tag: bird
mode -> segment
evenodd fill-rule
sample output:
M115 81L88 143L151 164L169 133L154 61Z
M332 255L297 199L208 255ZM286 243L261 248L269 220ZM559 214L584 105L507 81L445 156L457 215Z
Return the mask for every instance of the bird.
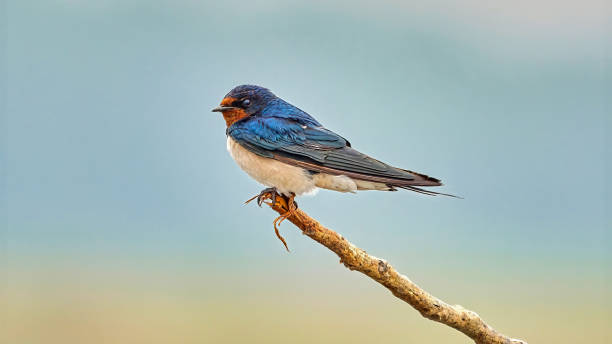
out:
M298 209L295 197L311 193L318 189L324 189L347 193L353 193L364 190L395 191L399 188L428 195L438 195L455 196L427 190L421 187L442 186L441 180L423 174L389 165L356 150L347 139L325 127L308 113L278 97L267 88L254 85L241 85L232 89L212 111L221 113L226 123L227 149L232 157L241 169L258 182L266 186L260 193L247 201L247 203L256 198L259 206L268 198L275 204L277 195L283 196L287 199L288 211L274 220L274 228L277 236L288 250L286 242L279 232L277 226Z

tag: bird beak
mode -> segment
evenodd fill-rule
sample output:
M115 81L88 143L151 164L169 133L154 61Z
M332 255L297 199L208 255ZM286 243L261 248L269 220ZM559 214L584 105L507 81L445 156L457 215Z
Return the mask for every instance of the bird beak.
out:
M230 110L237 109L236 107L228 106L219 106L211 110L213 112L221 112Z

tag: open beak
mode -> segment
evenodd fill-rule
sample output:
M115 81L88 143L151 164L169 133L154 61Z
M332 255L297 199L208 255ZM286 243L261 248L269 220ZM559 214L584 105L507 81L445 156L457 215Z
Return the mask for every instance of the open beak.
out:
M237 109L236 107L228 106L219 106L211 110L213 112L222 112L224 111Z

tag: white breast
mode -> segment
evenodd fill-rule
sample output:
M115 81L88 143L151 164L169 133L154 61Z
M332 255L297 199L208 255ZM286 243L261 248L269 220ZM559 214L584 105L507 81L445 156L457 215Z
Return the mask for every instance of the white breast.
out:
M259 156L247 150L228 136L227 141L227 148L231 156L244 171L257 181L265 186L277 188L278 192L288 196L292 193L299 195L314 191L316 188L313 178L308 171L302 168L289 165L272 159Z
M317 187L342 192L354 192L358 190L392 190L388 186L382 183L353 179L343 175L332 175L324 173L319 173L312 175L306 170L302 168L286 164L272 159L259 156L247 150L228 136L227 143L227 148L231 156L244 171L257 181L262 184L269 187L274 187L281 193L288 196L293 193L297 196L315 191Z

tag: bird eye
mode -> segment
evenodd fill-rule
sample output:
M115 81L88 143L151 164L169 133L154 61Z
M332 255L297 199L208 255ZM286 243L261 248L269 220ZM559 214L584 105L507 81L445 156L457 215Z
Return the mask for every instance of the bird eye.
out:
M248 107L250 104L250 100L248 99L246 99L242 101L242 106L244 107Z

